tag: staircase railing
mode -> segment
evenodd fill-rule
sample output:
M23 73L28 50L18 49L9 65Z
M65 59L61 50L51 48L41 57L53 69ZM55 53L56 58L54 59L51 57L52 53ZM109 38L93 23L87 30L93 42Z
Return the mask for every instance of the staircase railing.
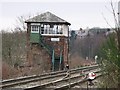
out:
M52 70L53 72L55 67L54 66L55 61L54 63L55 57L55 55L54 48L46 43L45 42L43 39L42 35L40 34L39 40L39 44L42 45L51 56L52 60Z
M39 33L39 45L40 45L44 48L45 48L47 52L51 55L52 61L52 69L54 72L55 67L54 63L55 65L55 52L53 47L49 45L44 41L44 37ZM60 51L60 55L59 60L60 58L59 67L59 71L61 69L62 59L62 50Z
M52 71L54 71L55 66L54 68L55 64L54 66L55 62L55 55L54 57L55 54L53 49L52 56Z
M39 44L46 49L47 52L51 55L52 55L53 47L45 43L44 39L43 41L43 37L40 33L39 38Z

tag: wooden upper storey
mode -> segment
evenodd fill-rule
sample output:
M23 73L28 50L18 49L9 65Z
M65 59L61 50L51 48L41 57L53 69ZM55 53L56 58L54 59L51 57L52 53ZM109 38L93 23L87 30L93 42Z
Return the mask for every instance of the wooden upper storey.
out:
M45 36L50 35L57 35L64 36L68 36L69 26L70 25L72 25L70 23L64 20L53 14L49 12L45 12L47 13L43 13L39 15L29 19L25 21L26 23L30 25L30 28L29 29L31 33L38 33L42 35L47 35Z

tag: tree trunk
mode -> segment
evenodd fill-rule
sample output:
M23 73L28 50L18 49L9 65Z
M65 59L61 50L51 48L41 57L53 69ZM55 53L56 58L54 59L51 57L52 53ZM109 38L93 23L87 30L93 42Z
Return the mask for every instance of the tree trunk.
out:
M118 50L118 68L119 66L118 70L119 74L118 79L118 90L120 87L120 28L118 28L117 34L117 38Z
M118 28L117 35L118 47L119 53L120 51L120 28Z

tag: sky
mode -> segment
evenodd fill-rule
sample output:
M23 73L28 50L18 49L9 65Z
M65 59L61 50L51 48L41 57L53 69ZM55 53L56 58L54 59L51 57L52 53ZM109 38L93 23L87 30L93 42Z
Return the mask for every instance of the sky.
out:
M78 30L81 28L85 29L86 28L98 27L105 28L109 28L110 26L114 27L114 20L111 8L110 3L111 0L1 0L0 3L0 30L4 29L5 30L8 28L14 28L16 24L17 26L17 21L15 21L19 18L17 17L24 16L27 20L29 16L32 17L41 13L47 12L48 11L71 23L70 29L74 30ZM120 0L112 0L113 2L116 13L118 12L118 1ZM106 23L109 22L109 25Z

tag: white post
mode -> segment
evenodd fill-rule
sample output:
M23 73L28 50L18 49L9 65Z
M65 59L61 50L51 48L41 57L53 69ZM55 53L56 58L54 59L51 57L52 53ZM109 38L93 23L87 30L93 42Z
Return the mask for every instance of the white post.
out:
M98 56L96 54L95 59L95 63L97 63Z

